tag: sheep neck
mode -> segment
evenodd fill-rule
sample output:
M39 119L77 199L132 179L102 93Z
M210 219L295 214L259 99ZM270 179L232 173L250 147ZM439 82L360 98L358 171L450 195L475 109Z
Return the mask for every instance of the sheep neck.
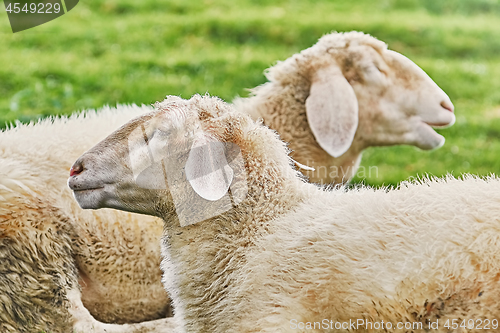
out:
M226 213L205 221L185 227L180 227L176 217L172 215L165 215L165 229L162 245L164 258L163 267L165 274L164 281L167 291L172 297L176 313L184 319L188 331L215 331L217 318L230 308L229 304L241 303L241 299L237 294L235 272L245 264L248 251L252 251L260 239L276 230L276 218L293 210L305 199L311 188L316 189L313 185L303 183L289 165L284 166L272 161L264 161L258 156L249 156L247 160L249 187L247 199ZM293 177L279 176L294 173Z
M289 142L289 147L292 151L290 156L300 163L315 168L315 171L306 171L302 172L314 183L341 183L350 179L356 172L361 161L362 151L365 147L361 133L357 132L349 150L341 156L336 158L330 155L320 147L310 129L307 119L305 103L309 93L310 85L307 81L300 84L289 84L283 85L278 82L269 82L252 91L255 95L240 102L240 106L244 108L254 119L262 118L267 126L277 131L285 142Z

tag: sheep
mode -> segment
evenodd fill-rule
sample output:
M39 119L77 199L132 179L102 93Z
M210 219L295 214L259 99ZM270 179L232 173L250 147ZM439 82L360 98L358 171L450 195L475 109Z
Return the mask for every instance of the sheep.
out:
M161 217L164 221L162 244L163 283L172 299L179 332L421 332L459 332L455 328L464 323L473 326L468 332L497 328L500 315L499 293L500 213L500 181L495 176L484 179L467 175L462 181L451 177L404 183L395 190L366 188L326 190L308 182L294 169L286 147L274 132L215 98L195 96L188 101L173 96L155 105L155 110L126 124L77 159L67 182L82 209L113 208Z
M423 70L410 60L397 52L388 50L385 43L363 33L354 31L347 33L332 33L324 36L313 46L268 69L266 76L269 82L251 90L253 96L246 98L238 98L233 102L238 109L251 115L254 120L261 118L265 124L278 132L284 141L289 142L293 158L302 165L307 165L313 168L303 168L302 172L313 182L328 183L339 183L346 182L355 175L360 163L363 149L373 146L386 146L403 144L412 145L425 150L440 148L444 143L444 137L435 132L431 127L447 127L455 123L454 107L449 98Z
M42 280L39 273L25 269L23 273L38 280L37 289L49 290L62 288L59 299L46 296L40 308L33 307L33 302L41 298L28 290L18 280L6 278L0 286L0 295L19 294L20 289L25 298L13 297L14 303L5 302L0 327L28 321L43 323L44 327L67 322L56 316L67 315L63 301L68 293L72 295L72 306L82 309L85 318L91 318L91 314L99 320L114 323L137 322L159 318L170 315L168 297L161 293L160 272L153 263L158 262L160 255L154 241L162 235L160 222L112 212L84 213L72 206L62 177L69 166L68 161L74 159L102 137L101 133L105 133L131 117L149 109L122 106L118 109L127 109L127 115L94 117L90 114L85 120L80 117L43 122L35 126L20 126L0 134L0 160L0 173L7 188L0 189L0 200L4 200L0 207L7 217L2 227L2 232L11 235L3 237L4 243L14 242L19 244L18 255L26 259L30 257L26 251L40 251L49 244L60 246L58 258L44 252L47 259L40 267L69 267L70 274L59 272L64 279L55 283L49 275L47 280ZM277 104L290 107L286 110L302 114L302 120L312 98L307 98L311 85L299 79L296 87L291 86L296 78L291 74L284 75L291 67L295 76L307 67L302 60L296 62L302 66L285 66L290 59L271 69L269 77L272 82L256 89L254 98L236 101L238 107L251 111L259 104L260 114L270 126L282 124L280 118L268 114ZM391 51L385 50L385 44L369 36L354 32L347 34L334 34L325 37L313 48L317 49L328 38L338 40L329 44L346 44L344 40L353 40L348 47L339 47L337 59L344 53L349 53L343 62L352 61L351 71L358 71L359 77L370 76L369 70L362 68L363 61L367 61L359 51L367 49L366 53L379 60L382 55L390 58ZM44 232L47 242L33 243L33 239L38 239L39 233L12 236L13 228L36 229L41 220L46 224L52 220L54 230L61 230L61 234L49 237ZM358 130L349 152L338 159L328 159L340 164L342 174L333 180L339 181L355 173L354 167L350 171L346 157L360 147L361 129L367 127L361 116ZM358 99L361 115L365 114L366 98L363 94L373 94L374 88L353 78L350 82ZM309 158L302 158L300 141L301 137L287 127L273 126L291 141L296 159L310 163ZM24 309L23 303L33 310L20 319L15 309ZM308 140L315 142L305 120L299 124L305 128L301 133L309 133ZM412 63L404 68L409 72L416 71L418 76L425 75ZM291 104L291 96L305 96L299 106ZM436 92L435 84L426 77L424 87ZM83 288L83 294L79 296L74 280L76 276ZM8 271L17 264L6 260L3 271ZM6 246L4 256L13 256L13 248ZM443 105L453 111L453 106L445 96ZM26 224L27 217L37 216L33 224ZM307 58L311 50L306 50L298 58ZM29 269L33 262L30 258L24 267ZM314 75L321 75L329 71L316 71ZM89 138L81 143L82 133ZM379 100L379 104L387 100L387 95ZM29 243L37 244L30 248L24 246ZM360 156L359 152L355 166L359 164ZM93 325L97 325L91 319L87 319ZM322 172L322 165L316 170ZM396 125L397 120L389 119ZM82 317L73 313L72 317ZM331 82L339 83L337 78ZM76 304L81 301L85 306Z
M105 329L109 332L132 332L134 328L145 325L108 325L104 323L120 324L142 322L171 316L170 301L161 283L160 256L160 239L162 232L161 219L109 210L96 212L83 211L76 204L66 184L66 175L71 166L71 162L117 127L134 117L152 110L149 106L122 106L115 109L105 108L98 112L86 112L67 118L47 119L31 125L18 125L0 133L0 332L68 332L70 328L87 333Z

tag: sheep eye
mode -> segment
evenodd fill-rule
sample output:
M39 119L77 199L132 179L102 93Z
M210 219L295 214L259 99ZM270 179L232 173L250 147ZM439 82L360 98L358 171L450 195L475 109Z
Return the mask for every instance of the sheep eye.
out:
M375 64L375 68L381 73L384 75L388 75L387 74L384 70L381 69L379 65Z
M363 76L370 81L377 81L381 79L380 74L384 75L385 77L385 73L380 68L380 67L375 64L372 64L363 68L364 75Z

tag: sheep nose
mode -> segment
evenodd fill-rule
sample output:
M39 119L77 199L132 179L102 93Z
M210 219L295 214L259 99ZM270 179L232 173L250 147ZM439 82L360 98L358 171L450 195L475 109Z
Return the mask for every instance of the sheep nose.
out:
M442 101L440 104L443 108L451 112L454 112L454 105L449 101Z
M79 160L78 162L77 160L70 170L70 177L76 175L80 174L84 170L83 163L82 164Z

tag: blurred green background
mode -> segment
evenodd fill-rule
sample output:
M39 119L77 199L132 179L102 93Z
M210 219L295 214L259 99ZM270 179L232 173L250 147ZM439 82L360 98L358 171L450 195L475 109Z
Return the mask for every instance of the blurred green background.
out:
M371 34L388 43L390 48L406 55L423 68L450 96L456 107L457 122L453 127L439 131L447 138L445 146L436 151L424 152L412 147L370 148L364 155L362 166L378 166L378 172L355 180L374 185L389 184L427 173L434 175L473 173L484 175L500 172L500 100L500 0L337 0L333 1L201 0L95 0L80 2L71 12L47 24L13 35L3 4L0 11L0 128L15 120L27 121L54 114L69 114L78 110L125 103L149 104L171 94L189 97L193 94L209 92L230 101L237 95L247 96L247 89L266 82L262 73L264 69L315 43L320 36L328 32L358 30Z

